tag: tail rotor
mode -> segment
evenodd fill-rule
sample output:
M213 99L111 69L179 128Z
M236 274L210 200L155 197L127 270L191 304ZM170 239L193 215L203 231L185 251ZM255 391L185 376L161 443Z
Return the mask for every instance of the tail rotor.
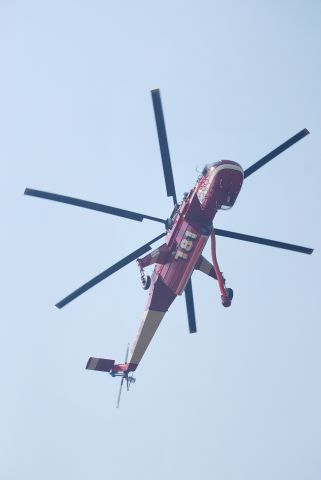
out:
M132 376L129 375L127 371L122 372L122 376L119 391L118 395L117 400L116 408L119 408L122 390L123 384L125 379L126 379L127 391L129 390L131 383L135 383L136 379ZM129 351L130 344L128 343L125 356L125 362L123 363L127 364L128 359Z

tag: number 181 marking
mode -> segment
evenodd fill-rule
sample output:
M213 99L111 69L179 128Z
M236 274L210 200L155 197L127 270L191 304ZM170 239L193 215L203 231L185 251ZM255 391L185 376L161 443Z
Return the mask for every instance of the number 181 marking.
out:
M184 237L181 241L175 255L175 260L179 259L180 258L186 260L187 260L189 254L185 252L190 252L193 248L194 244L194 240L197 238L197 234L191 232L187 230L184 235Z

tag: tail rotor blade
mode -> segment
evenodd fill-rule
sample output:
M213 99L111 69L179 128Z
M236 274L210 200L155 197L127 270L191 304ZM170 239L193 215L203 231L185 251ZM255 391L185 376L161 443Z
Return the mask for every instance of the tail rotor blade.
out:
M117 400L116 408L119 408L121 396L122 390L124 379L125 377L123 376L121 380L119 391L118 395Z
M26 188L24 194L30 196L46 199L58 202L80 207L85 208L92 210L110 214L133 220L142 222L145 218L146 219L166 224L166 221L157 217L147 215L118 208L106 205L79 199L58 194L37 190Z
M166 233L162 233L162 234L152 240L113 265L86 283L63 299L56 304L56 307L60 309L82 294L108 277L119 270L145 253L151 249L151 244L157 241L166 235Z
M160 92L159 88L151 91L158 136L159 143L161 154L166 187L168 197L173 197L174 205L177 206L177 201L175 188L170 156L167 137L165 123L162 106Z
M284 151L303 138L310 133L307 129L303 129L295 135L275 149L258 161L244 171L244 178L246 178L253 173L259 169L274 158Z
M192 284L191 279L190 279L187 284L185 290L185 296L187 311L189 330L190 333L197 333L196 322L194 304L193 295Z
M125 356L125 362L124 362L126 365L128 358L130 344L128 343Z
M314 249L277 241L263 238L244 234L223 230L219 229L215 229L216 236L217 235L235 239L264 245L271 246L296 252L307 254L312 254L313 250Z

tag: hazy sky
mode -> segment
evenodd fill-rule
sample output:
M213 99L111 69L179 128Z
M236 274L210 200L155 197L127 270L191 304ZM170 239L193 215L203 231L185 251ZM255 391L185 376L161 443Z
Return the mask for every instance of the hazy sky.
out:
M1 239L1 323L0 358L2 367L0 425L0 480L200 479L205 480L319 480L321 476L321 422L319 276L321 265L320 254L321 2L316 0L208 1L28 1L0 0L0 48L2 73L0 77ZM123 360L127 343L134 338L147 300L134 262L59 312L53 304L106 268L163 231L161 225L146 221L140 223L22 195L26 186L165 217L171 214L172 202L166 196L150 93L154 87L161 90L178 198L193 185L204 163L230 158L247 167L306 126L312 133L245 181L234 209L217 215L215 223L218 227L316 248L311 256L225 239L218 239L218 262L235 294L231 309L222 308L217 284L197 271L193 281L198 333L189 336L184 298L178 298L169 311L137 371L137 382L129 393L124 392L120 410L115 409L119 380L84 369L89 355ZM208 245L204 254L210 258Z

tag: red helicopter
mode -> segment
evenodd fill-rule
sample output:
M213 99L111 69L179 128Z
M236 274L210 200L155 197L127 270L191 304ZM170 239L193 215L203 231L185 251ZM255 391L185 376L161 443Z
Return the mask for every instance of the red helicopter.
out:
M118 407L123 380L127 381L127 388L136 379L129 373L135 371L152 339L165 314L176 297L185 293L189 329L190 333L196 333L196 326L191 278L192 273L196 269L217 280L223 306L230 307L233 296L233 290L226 287L226 283L218 264L216 254L215 239L217 235L308 254L312 253L313 249L244 234L213 228L213 219L219 210L230 209L234 204L241 189L244 180L271 160L310 133L305 128L244 171L238 163L230 160L222 160L205 166L194 187L189 193L185 193L182 201L178 203L176 195L161 100L160 91L156 89L151 91L166 187L168 197L173 197L174 209L168 220L139 213L56 194L27 188L24 193L28 195L86 208L138 221L146 219L162 223L166 231L150 241L98 275L57 303L56 307L61 308L94 286L131 262L136 260L140 271L142 286L145 290L149 290L148 298L140 328L130 352L128 346L124 363L116 364L114 360L90 357L86 369L108 372L112 376L122 377L117 405ZM212 263L202 256L202 252L210 236ZM165 236L163 244L142 258L140 257L151 250L151 245ZM156 264L151 278L145 274L144 268L152 264Z

